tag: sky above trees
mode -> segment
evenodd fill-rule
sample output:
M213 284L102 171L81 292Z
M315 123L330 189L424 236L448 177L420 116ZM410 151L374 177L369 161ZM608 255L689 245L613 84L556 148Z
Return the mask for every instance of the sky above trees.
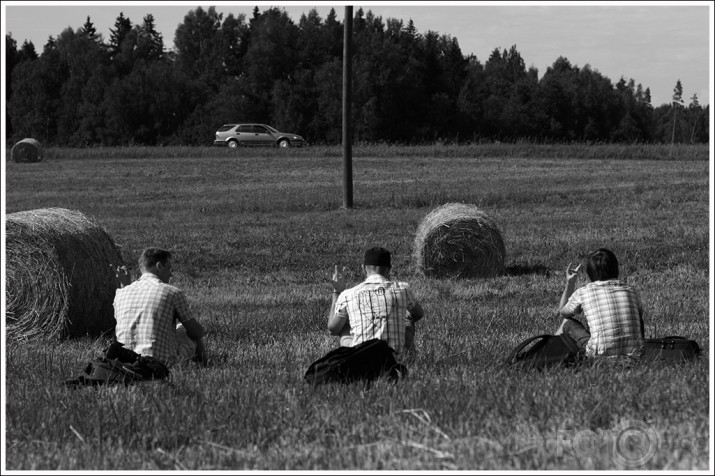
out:
M572 4L567 2L488 5L477 2L446 5L402 2L396 5L385 2L369 2L359 6L385 19L394 18L406 21L412 19L419 33L433 31L456 38L464 54L474 54L483 63L494 48L508 49L515 44L528 66L534 66L542 76L559 56L567 57L572 64L582 67L588 65L616 82L621 76L632 79L650 89L654 106L670 102L677 79L681 81L686 100L697 94L700 104L708 105L711 97L712 52L711 47L713 2L656 2L633 5L601 2ZM175 30L189 10L205 3L188 4L166 3L152 5L135 2L88 2L62 4L55 2L3 2L3 33L11 34L20 46L27 39L40 51L50 35L57 37L67 26L77 30L89 15L99 34L108 39L109 31L120 12L137 24L148 13L152 14L168 48L173 47ZM279 2L257 5L262 11L273 5L282 6L296 24L302 14L315 7L323 19L333 7L338 19L342 21L345 3L319 1L304 5L299 2ZM250 16L256 2L212 2L219 13Z

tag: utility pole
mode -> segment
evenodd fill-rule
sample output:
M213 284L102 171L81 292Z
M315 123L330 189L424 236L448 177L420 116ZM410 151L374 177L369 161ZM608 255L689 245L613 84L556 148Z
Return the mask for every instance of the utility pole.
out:
M348 209L353 207L352 153L351 148L351 143L352 137L351 132L352 128L351 121L352 85L351 81L352 75L352 38L353 6L345 6L344 31L343 64L343 87L342 120L343 162L343 207Z

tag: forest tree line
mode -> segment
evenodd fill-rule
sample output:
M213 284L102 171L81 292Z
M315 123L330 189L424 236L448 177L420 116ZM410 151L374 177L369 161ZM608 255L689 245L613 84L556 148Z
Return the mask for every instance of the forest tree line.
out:
M6 35L6 127L8 143L30 136L44 143L72 147L132 145L212 145L215 130L225 123L260 122L303 135L309 143L340 144L342 123L343 26L332 9L324 20L314 9L300 17L297 25L282 8L254 9L252 16L217 13L214 7L190 9L175 31L174 48L167 48L151 13L136 24L120 13L106 42L89 17L79 29L68 28L48 40L39 54L28 40L19 47L11 35ZM649 88L622 77L615 83L588 65L579 67L559 56L540 79L536 68L528 67L515 46L508 49L495 48L483 63L475 55L463 55L456 38L431 31L419 34L411 20L385 19L358 8L353 19L352 100L353 141L403 143L488 141L668 143L707 143L709 139L709 106L701 107L695 94L686 102L680 80L675 81L671 103L653 107Z

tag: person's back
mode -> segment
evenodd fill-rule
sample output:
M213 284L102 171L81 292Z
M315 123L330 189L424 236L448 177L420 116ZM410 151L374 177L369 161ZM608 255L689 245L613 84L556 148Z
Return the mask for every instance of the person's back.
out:
M173 315L174 309L187 309L188 305L183 295L176 287L163 283L155 276L148 274L143 274L140 279L125 287L117 290L114 303L116 323L116 339L126 347L141 355L150 356L168 364L174 363L177 352L177 347L175 335L176 329L176 323Z
M641 302L638 293L630 286L615 278L614 280L596 281L588 284L574 292L571 302L572 306L580 305L584 316L587 322L591 336L585 349L587 355L611 356L616 355L630 354L643 345L643 329L640 318L642 310Z
M362 283L345 291L339 300L337 306L346 305L351 332L353 346L371 339L385 336L389 346L399 352L404 346L408 312L407 308L414 299L409 295L407 283L393 282L379 274L375 274L370 276Z
M341 346L351 347L373 339L385 340L391 348L398 353L405 349L414 351L415 333L415 323L423 317L424 312L407 283L390 280L391 256L388 250L378 247L366 250L363 264L363 268L366 278L363 282L346 290L344 280L339 274L336 266L333 282L333 298L328 314L328 329L335 335L339 335Z
M167 365L171 365L180 361L191 359L206 363L205 348L203 342L204 329L192 315L186 297L179 289L169 284L172 274L171 252L157 248L148 248L142 251L139 263L142 274L139 280L132 284L125 267L116 270L120 285L116 292L114 303L114 308L116 323L115 334L117 342L121 342L125 347L141 355L153 357Z
M580 266L573 270L567 269L567 284L561 299L560 315L565 319L557 333L562 332L572 337L588 356L608 356L629 355L641 347L644 341L643 309L640 297L633 287L618 279L618 262L614 254L609 250L602 248L588 255L587 273L591 282L574 291L576 274ZM588 323L588 330L579 322L572 318L581 312Z

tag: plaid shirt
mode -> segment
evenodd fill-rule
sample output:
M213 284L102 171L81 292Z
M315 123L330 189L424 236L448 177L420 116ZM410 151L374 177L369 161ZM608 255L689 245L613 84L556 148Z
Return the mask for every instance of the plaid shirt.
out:
M615 279L611 280L592 282L576 290L563 308L574 314L583 313L587 322L591 336L586 346L586 356L610 356L630 354L643 344L643 333L642 320L643 310L640 298L637 292L630 286L621 281Z
M405 340L405 327L413 325L412 319L408 319L408 312L414 307L416 300L407 283L390 281L379 274L369 276L363 283L344 291L338 296L335 306L335 312L339 317L349 319L352 338L352 346L376 338L387 341L388 345L398 353L404 348Z
M152 356L168 365L178 361L178 353L176 333L176 321L184 323L193 318L190 313L187 299L179 289L163 282L153 274L146 273L133 283L116 291L114 302L117 341L122 342L125 347L145 356Z

